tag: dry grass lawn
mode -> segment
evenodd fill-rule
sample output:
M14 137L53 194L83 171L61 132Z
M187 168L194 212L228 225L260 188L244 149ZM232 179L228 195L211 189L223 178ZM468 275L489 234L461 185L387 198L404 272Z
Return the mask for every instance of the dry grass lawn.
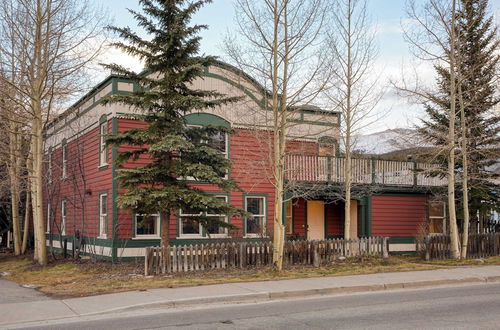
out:
M76 297L135 290L146 290L152 288L191 286L233 282L258 281L313 277L331 276L434 269L470 265L483 265L500 264L500 257L487 258L480 262L476 260L454 261L450 260L425 262L416 257L410 257L392 256L386 260L378 258L349 258L324 267L317 268L306 266L295 266L279 272L269 268L245 270L218 270L153 277L143 277L143 262L135 262L113 263L100 261L82 260L54 260L46 267L39 267L32 262L32 256L16 257L5 255L0 255L0 272L7 272L11 274L4 277L20 284L27 284L35 286L39 291L57 297Z

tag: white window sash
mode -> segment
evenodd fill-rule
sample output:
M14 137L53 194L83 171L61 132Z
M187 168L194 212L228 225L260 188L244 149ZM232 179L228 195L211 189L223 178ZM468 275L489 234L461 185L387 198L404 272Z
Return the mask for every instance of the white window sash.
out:
M61 235L66 235L66 221L67 215L66 204L66 200L63 200L61 204L61 224L60 222L61 230Z
M105 136L107 133L107 122L104 122L100 124L100 137L99 162L99 166L103 166L108 165L108 158L106 145L105 140Z
M160 216L157 212L156 214L152 214L148 216L155 217L155 234L149 235L151 234L137 234L137 217L140 216L147 216L144 214L136 214L135 216L134 231L134 238L137 239L160 239Z
M64 144L62 148L62 177L64 180L67 176L67 144Z
M253 218L257 218L259 219L259 223L262 227L261 229L261 233L250 233L246 232L247 227L247 220L249 219L245 219L245 230L246 234L244 235L247 237L267 237L267 226L266 203L266 197L262 196L246 196L245 199L245 211L249 212L247 211L248 206L248 199L261 199L262 201L262 209L259 214L255 214L251 213Z
M108 203L107 197L107 193L105 194L101 194L99 197L99 237L106 238L107 236L107 220L108 214L107 210L108 208L107 201ZM103 207L103 202L104 198L106 202L106 213L102 213Z

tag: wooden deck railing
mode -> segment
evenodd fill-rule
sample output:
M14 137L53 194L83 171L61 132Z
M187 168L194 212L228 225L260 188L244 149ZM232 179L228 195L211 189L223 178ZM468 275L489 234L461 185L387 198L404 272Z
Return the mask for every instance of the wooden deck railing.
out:
M441 186L446 184L446 179L439 176L431 176L433 170L437 169L439 165L404 161L393 161L369 159L362 159L354 158L351 163L352 173L352 182L356 184L371 184L405 186ZM299 155L289 154L286 159L287 173L286 171L287 180L294 182L327 182L340 183L344 182L344 172L345 158L325 156Z
M239 268L244 269L268 266L272 265L273 242L234 242L232 243L222 243L176 246L171 246L166 248L156 247L146 248L145 261L145 275L150 275L170 273L199 271L213 269ZM370 237L350 240L335 239L316 241L286 241L284 249L284 266L295 265L307 265L318 266L330 263L339 257L346 257L368 255L375 255L388 258L388 237Z

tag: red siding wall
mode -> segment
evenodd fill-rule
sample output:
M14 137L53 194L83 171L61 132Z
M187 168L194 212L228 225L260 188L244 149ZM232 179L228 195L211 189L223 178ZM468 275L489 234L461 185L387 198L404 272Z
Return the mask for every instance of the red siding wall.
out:
M344 235L344 207L343 203L330 203L325 205L325 211L327 215L327 231L326 235Z
M293 228L294 226L293 234L300 236L306 236L307 217L307 213L306 200L301 198L294 200L293 205Z
M372 236L414 236L417 234L420 224L426 220L427 214L427 198L424 196L372 196Z
M269 168L270 133L267 131L237 128L234 135L230 135L230 147L229 152L232 163L230 175L239 185L243 192L233 191L229 197L230 203L239 208L244 208L244 194L263 195L267 197L267 230L270 237L273 231L274 203L274 186L269 182L270 172ZM133 236L133 216L125 210L118 210L118 237L127 238ZM317 153L317 145L312 142L304 142L294 141L288 146L293 152L312 155ZM118 119L118 133L131 128L144 127L144 123L126 119ZM243 233L244 219L237 217L231 217L230 222L239 228L230 233L232 237L241 237ZM177 218L173 215L170 221L169 238L177 237ZM207 192L219 192L216 186L204 184L196 184L195 186ZM133 163L129 163L127 167L147 163L147 158L143 157ZM119 152L131 148L121 147ZM123 189L118 191L123 194Z
M61 219L61 200L66 199L67 216L66 221L66 235L72 235L77 230L85 236L98 237L98 201L100 192L108 192L108 237L110 237L112 225L111 198L111 148L108 148L108 160L109 166L105 169L99 169L99 128L97 127L75 139L70 139L67 143L67 176L66 180L61 180L62 168L62 150L60 144L52 150L52 183L48 185L48 177L45 178L44 209L44 217L47 221L48 200L50 199L51 219L51 233L59 234ZM111 121L108 121L108 132L111 132ZM86 215L82 221L82 211L84 207ZM47 158L45 164L47 170Z

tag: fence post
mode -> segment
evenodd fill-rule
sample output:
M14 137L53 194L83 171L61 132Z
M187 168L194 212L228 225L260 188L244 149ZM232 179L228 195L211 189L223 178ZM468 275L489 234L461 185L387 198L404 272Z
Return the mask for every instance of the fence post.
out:
M149 252L150 248L147 247L146 249L145 258L145 276L149 276L149 272L148 261Z
M313 257L313 264L315 267L319 267L319 252L318 250L319 246L317 241L313 241L312 243Z
M425 256L425 260L428 261L430 260L430 252L429 247L430 249L429 242L429 236L425 236L424 239Z
M389 256L389 238L387 237L383 237L382 250L382 255L384 259L387 259Z

